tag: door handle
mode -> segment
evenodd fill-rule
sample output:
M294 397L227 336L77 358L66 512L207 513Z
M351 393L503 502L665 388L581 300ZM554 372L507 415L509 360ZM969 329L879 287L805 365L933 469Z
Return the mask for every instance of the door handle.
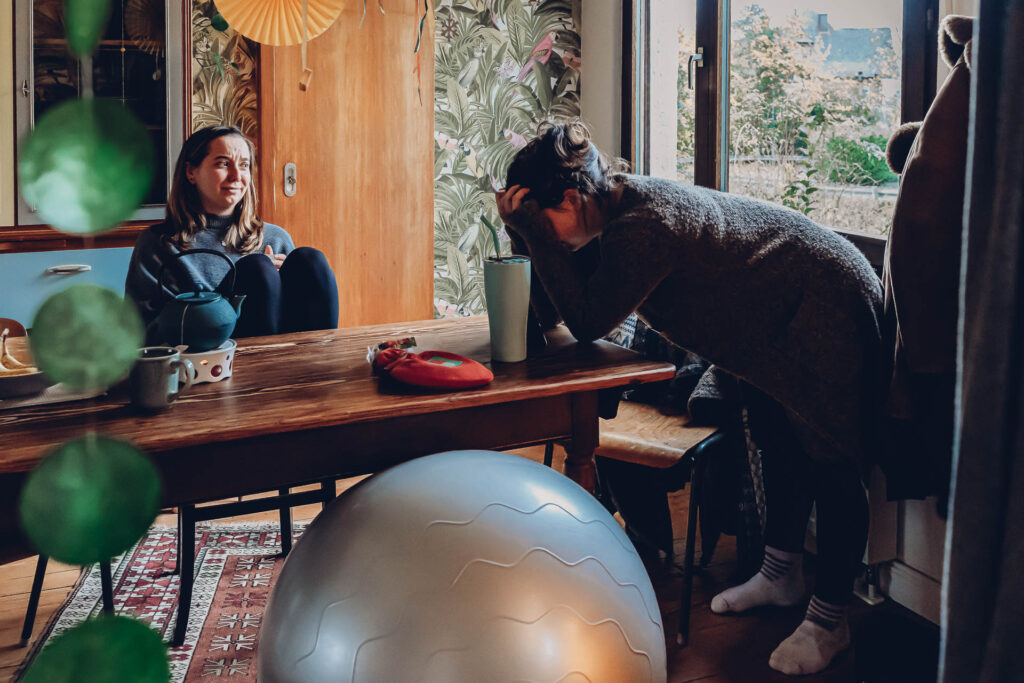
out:
M49 275L67 275L91 271L92 267L91 265L83 264L67 264L63 265L57 265L46 268L45 273Z
M286 197L290 197L295 196L297 189L297 185L296 164L291 162L285 164L284 169L284 181L283 192Z
M688 86L690 90L694 90L694 64L696 64L698 68L703 66L703 47L697 48L697 53L689 55L687 67L688 79Z

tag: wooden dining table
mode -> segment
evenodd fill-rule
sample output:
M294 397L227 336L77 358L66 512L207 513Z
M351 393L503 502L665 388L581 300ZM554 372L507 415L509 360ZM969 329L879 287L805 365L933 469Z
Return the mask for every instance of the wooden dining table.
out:
M198 384L185 391L169 409L157 414L142 414L131 405L125 385L116 386L104 396L88 400L0 410L0 490L13 493L47 453L65 441L93 431L130 441L151 456L163 479L163 503L169 506L195 503L324 480L376 472L412 458L452 449L508 449L559 440L566 448L565 474L592 491L594 483L593 453L598 444L598 393L673 377L674 365L651 360L606 341L578 345L564 327L549 333L547 349L522 363L490 362L487 317L479 316L306 332L239 340L231 378L217 383ZM373 373L366 349L382 341L415 336L423 349L452 351L484 362L494 372L494 380L481 388L457 391L437 391L401 385ZM12 495L3 496L10 503L0 516L13 513Z

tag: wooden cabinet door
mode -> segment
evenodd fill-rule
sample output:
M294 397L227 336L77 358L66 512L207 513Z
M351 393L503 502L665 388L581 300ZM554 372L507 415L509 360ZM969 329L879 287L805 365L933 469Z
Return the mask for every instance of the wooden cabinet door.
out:
M411 3L387 2L384 15L370 2L361 28L362 3L349 3L336 22L323 34L308 43L308 62L314 73L307 91L298 88L302 69L300 47L261 47L259 170L262 218L287 229L298 246L311 246L324 251L338 279L341 327L432 318L433 264L433 24L429 17L424 26L418 61L413 49L420 20ZM284 165L296 164L296 193L289 197L284 194ZM417 93L416 63L421 68Z

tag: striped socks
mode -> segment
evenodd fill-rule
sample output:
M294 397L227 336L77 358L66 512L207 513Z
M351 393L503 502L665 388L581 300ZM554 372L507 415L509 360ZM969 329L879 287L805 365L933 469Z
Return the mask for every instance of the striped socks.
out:
M778 646L769 659L769 666L774 670L790 675L804 675L817 673L828 667L835 657L850 645L851 639L848 623L845 617L845 607L841 605L831 604L812 597L805 618L794 632Z
M777 647L770 657L769 666L776 671L791 675L802 675L816 673L828 667L832 660L850 645L850 632L845 616L845 605L828 603L813 595L804 619L795 631ZM765 605L791 606L800 602L804 592L802 569L802 553L790 553L767 545L761 570L745 583L726 590L713 598L711 608L714 613L739 612Z
M745 583L726 590L713 598L711 602L711 608L714 613L743 612L752 608L767 605L790 606L799 603L804 593L804 584L802 572L802 553L791 553L767 546L760 571Z
M769 581L774 582L786 579L789 574L793 571L796 564L802 560L802 553L790 553L766 546L760 573L764 575Z
M845 615L845 606L827 603L821 600L816 595L812 597L806 612L805 619L814 623L829 631L834 631Z

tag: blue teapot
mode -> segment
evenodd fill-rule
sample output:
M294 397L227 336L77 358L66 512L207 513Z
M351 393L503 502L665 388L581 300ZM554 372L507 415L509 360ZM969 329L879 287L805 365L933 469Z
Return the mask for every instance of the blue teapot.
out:
M234 295L227 299L217 292L207 291L194 291L179 294L165 304L157 319L158 330L164 341L173 345L187 345L189 354L217 348L229 339L236 325L244 295ZM235 285L235 266L228 257L221 252L209 249L182 250L174 255L174 259L197 253L207 253L219 256L229 262L232 293ZM161 268L158 278L158 287L163 291L163 277L169 261Z

